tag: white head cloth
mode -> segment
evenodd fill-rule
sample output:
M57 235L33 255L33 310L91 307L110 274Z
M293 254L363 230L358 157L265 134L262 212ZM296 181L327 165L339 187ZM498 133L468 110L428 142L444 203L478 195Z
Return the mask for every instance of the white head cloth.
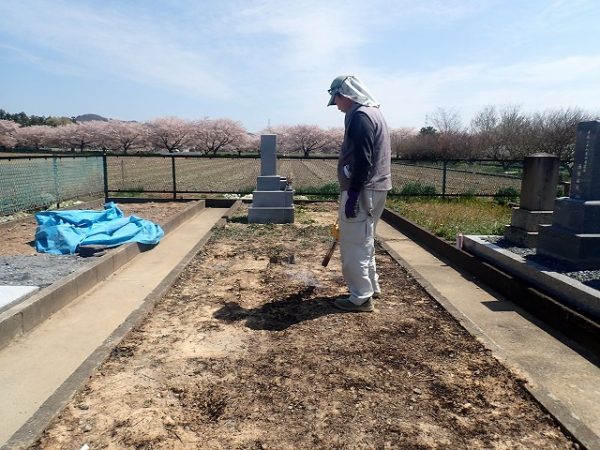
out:
M347 76L343 75L334 79L328 92L330 93L331 97L328 106L335 104L334 99L336 94L338 94L348 98L361 105L377 107L380 105L362 82L355 76Z

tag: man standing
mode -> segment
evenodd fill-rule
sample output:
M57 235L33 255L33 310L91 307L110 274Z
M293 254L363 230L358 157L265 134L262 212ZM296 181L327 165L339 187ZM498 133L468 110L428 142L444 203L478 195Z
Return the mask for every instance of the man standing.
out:
M345 133L339 158L337 171L341 192L339 211L340 245L342 272L350 293L349 297L337 298L334 303L336 307L346 311L369 312L373 311L372 297L378 298L381 293L376 270L374 241L376 225L384 209L387 191L391 189L391 148L389 130L377 102L358 78L354 76L340 76L334 79L328 92L331 96L328 106L336 105L341 112L345 113Z

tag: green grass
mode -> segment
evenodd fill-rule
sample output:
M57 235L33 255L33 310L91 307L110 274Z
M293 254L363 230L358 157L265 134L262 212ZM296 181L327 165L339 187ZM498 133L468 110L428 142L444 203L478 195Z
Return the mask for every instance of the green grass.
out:
M299 223L308 225L316 223L316 221L310 217L310 212L304 204L299 204L295 206L295 221Z
M332 183L328 183L324 185L318 186L310 186L299 188L297 193L303 195L307 196L307 198L314 200L334 199L339 196L340 190L339 185L336 181Z
M387 207L436 235L453 243L458 233L482 235L503 235L505 225L510 224L511 216L511 209L506 205L500 205L490 199L474 198L463 199L459 198L443 199L433 198L428 200L412 201L408 199L388 199Z

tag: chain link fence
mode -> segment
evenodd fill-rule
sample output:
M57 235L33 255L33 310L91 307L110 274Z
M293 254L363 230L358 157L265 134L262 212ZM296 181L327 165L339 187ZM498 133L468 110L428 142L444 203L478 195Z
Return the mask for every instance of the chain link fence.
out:
M45 208L62 203L67 200L89 196L100 196L103 192L103 165L101 156L36 156L24 157L16 156L14 157L0 157L0 215L6 215L21 211Z
M260 174L260 159L244 157L208 157L196 155L177 155L157 156L107 156L108 192L114 194L139 192L154 193L226 193L249 194L256 188L256 179ZM392 181L394 188L389 195L454 195L493 196L503 189L520 189L523 162L475 161L412 161L395 159L392 163ZM339 193L337 178L337 157L325 157L297 158L279 156L277 162L277 173L289 180L298 195L316 194L335 195Z
M249 194L256 188L256 179L260 174L260 158L239 156L207 156L195 154L155 155L123 155L0 157L0 214L5 215L20 211L47 207L74 198L95 195L111 197L158 194L175 197L185 194ZM417 161L392 159L392 190L389 196L493 196L506 195L507 190L519 193L523 167L522 161L502 161L480 160L458 161ZM304 158L277 156L277 173L290 181L297 195L311 195L336 196L339 192L337 180L337 156ZM563 181L569 178L568 165L564 165L560 175Z

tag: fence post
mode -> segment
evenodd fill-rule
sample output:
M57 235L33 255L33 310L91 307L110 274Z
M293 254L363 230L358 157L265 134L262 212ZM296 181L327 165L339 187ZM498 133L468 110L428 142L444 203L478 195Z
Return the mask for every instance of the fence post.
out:
M447 169L447 162L445 159L443 162L443 171L442 190L442 198L445 198L446 193L446 189Z
M104 192L104 202L107 203L108 201L108 176L107 157L106 150L104 150L102 154L103 170Z
M56 196L56 199L57 209L60 208L60 189L59 184L58 169L58 165L57 156L53 154L53 170L54 184L54 188Z
M172 165L172 177L173 195L173 199L176 199L177 197L176 177L176 172L175 155L171 153Z

